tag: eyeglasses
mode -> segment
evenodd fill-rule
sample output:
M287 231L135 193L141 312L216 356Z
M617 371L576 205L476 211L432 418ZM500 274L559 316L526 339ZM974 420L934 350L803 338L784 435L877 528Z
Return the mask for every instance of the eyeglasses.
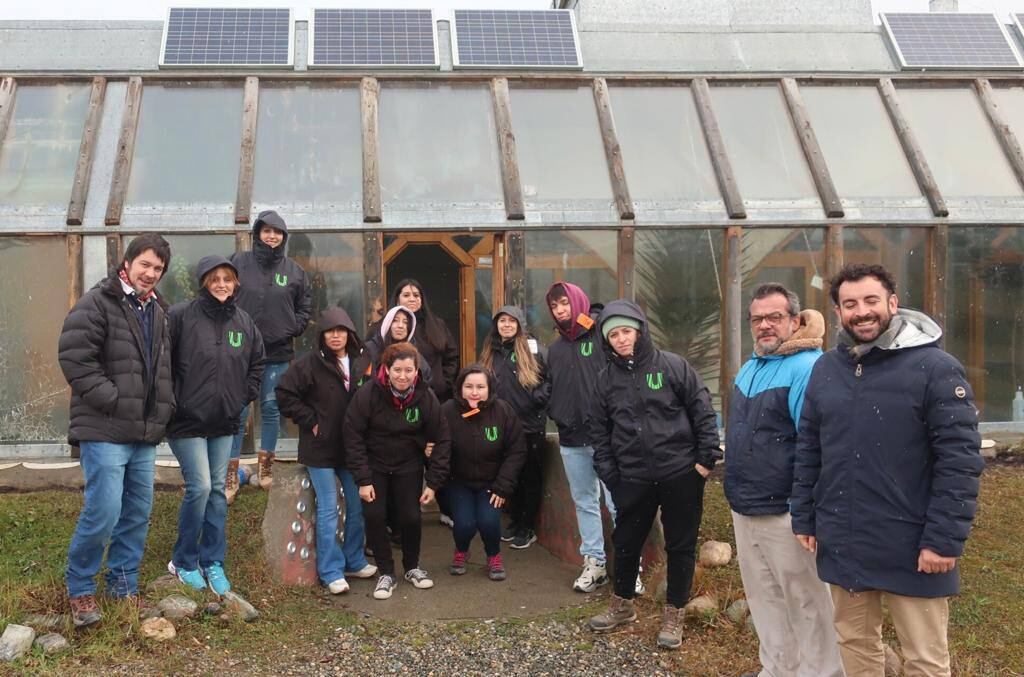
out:
M749 322L752 327L759 327L765 320L771 325L778 325L780 324L791 316L787 314L778 312L767 315L753 315L749 317Z

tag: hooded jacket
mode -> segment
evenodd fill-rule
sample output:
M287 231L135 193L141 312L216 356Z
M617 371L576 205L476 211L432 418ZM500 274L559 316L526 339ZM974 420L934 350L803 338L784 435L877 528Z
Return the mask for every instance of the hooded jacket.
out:
M275 211L268 210L260 213L252 228L252 251L234 253L229 259L239 272L240 288L236 295L238 305L253 318L263 337L268 363L288 362L294 357L293 339L303 333L310 319L312 305L310 285L303 269L292 259L285 256L288 234L286 223ZM277 248L271 248L260 240L259 231L265 224L285 233L282 242Z
M793 533L816 536L818 573L822 580L852 591L879 590L912 597L944 597L959 592L959 568L943 574L927 574L916 571L920 550L925 547L945 557L960 557L974 517L983 462L972 390L958 361L937 347L942 332L930 318L914 310L898 309L904 325L888 346L874 346L857 360L845 345L826 352L815 364L808 384L800 420L791 503Z
M787 513L789 508L798 425L806 387L813 367L820 355L825 321L819 311L807 309L800 314L800 326L774 354L765 355L754 354L741 368L735 379L726 434L726 455L724 489L731 508L737 513L750 516Z
M379 359L385 347L394 342L390 336L391 327L395 317L399 312L403 312L410 319L409 326L409 333L405 340L416 346L415 338L418 321L414 313L402 306L393 306L381 320L370 328L365 347L368 363L365 369L364 377L374 376L377 372L379 367ZM420 350L421 357L420 368L420 379L431 385L432 369Z
M708 389L688 362L676 354L656 349L652 343L646 317L635 303L625 300L609 302L603 311L602 319L623 316L639 321L641 327L632 358L622 358L608 345L604 346L611 357L597 379L590 436L594 451L594 466L599 477L612 491L620 481L653 482L672 479L692 470L697 462L709 469L713 468L719 445L716 418Z
M152 343L147 347L138 316L131 306L136 301L124 292L117 269L113 269L108 276L80 298L66 317L59 339L58 356L60 367L71 388L69 442L76 445L83 440L123 444L143 442L155 445L162 440L174 410L170 338L163 301L158 296L154 297ZM151 352L148 362L145 353L148 348Z
M312 467L345 468L346 458L343 431L345 415L369 361L355 329L355 325L346 311L336 306L324 309L317 326L319 348L300 357L282 376L275 391L280 412L294 421L299 429L298 458L300 463ZM349 358L349 374L343 374L336 356L327 347L324 340L324 332L342 326L348 333L346 352ZM312 432L316 425L317 433Z
M221 304L201 283L203 275L220 266L232 266L224 256L206 256L196 268L201 290L197 298L177 304L170 309L169 317L176 410L167 430L168 438L216 437L237 434L241 410L259 395L260 383L265 367L265 353L261 335L254 322L245 311L237 307L234 295Z
M509 305L501 307L494 315L492 326L492 339L493 371L497 385L497 397L511 405L520 419L524 432L528 434L544 433L546 423L546 411L551 395L551 387L547 364L547 349L534 338L528 334L525 314L519 307ZM514 340L504 341L497 332L497 319L504 313L514 318L518 323L520 333L527 335L531 351L539 364L541 375L541 383L529 390L520 384L514 349Z
M568 327L555 326L559 334L548 348L551 393L547 412L555 422L558 430L560 445L570 447L586 446L591 444L591 430L589 424L591 405L591 394L595 391L597 375L607 362L604 346L597 332L597 321L600 315L601 306L597 304L592 305L583 290L571 283L563 282L551 285L544 300L550 311L551 294L557 285L563 287L570 302L571 318Z
M512 496L526 458L526 442L518 416L509 404L499 399L491 399L481 402L475 413L466 401L458 396L442 405L442 411L451 434L451 479L470 488L478 490L486 489L503 498L508 498Z
M448 477L451 440L449 431L436 396L421 379L417 378L411 398L402 404L397 403L389 385L386 369L381 367L374 379L358 389L349 404L343 426L343 435L346 447L346 463L358 486L372 485L372 472L388 474L404 474L414 472L426 465L425 447L428 442L433 442L434 446L426 474L426 484L435 491L443 486Z

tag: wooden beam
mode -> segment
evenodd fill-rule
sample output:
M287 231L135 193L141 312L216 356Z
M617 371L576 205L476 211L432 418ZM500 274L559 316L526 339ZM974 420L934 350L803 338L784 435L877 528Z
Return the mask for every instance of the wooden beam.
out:
M66 217L66 225L81 225L83 221L84 211L88 193L95 147L102 116L106 87L106 77L93 77L90 98L77 161L73 186Z
M920 189L928 201L935 216L945 217L950 214L928 164L913 132L902 111L894 85L890 78L881 78L878 83L878 89L903 150L909 162Z
M240 159L235 210L235 224L244 224L249 222L252 203L255 163L255 155L258 113L259 85L259 78L250 76L245 81L243 102Z
M70 282L68 288L68 308L70 310L83 294L83 239L81 234L69 234L67 239L68 255L68 275Z
M243 252L250 251L252 247L252 235L251 231L237 231L235 234L235 252Z
M505 247L504 243L505 237L503 233L498 233L493 236L492 261L492 316L505 302L505 274L506 270L505 261Z
M823 314L826 322L826 330L824 340L825 350L834 346L836 333L838 326L833 304L829 295L828 281L839 272L844 264L844 239L843 226L839 224L830 224L827 230L825 248L825 268L824 293L825 297Z
M115 163L105 219L106 225L119 225L120 223L129 183L142 100L143 83L140 76L129 78Z
M620 218L624 220L631 220L635 218L635 211L626 180L621 149L617 135L607 83L604 78L594 78L592 85L601 133L605 151L612 188Z
M617 273L619 297L634 301L636 297L635 288L635 229L631 227L625 227L620 230L618 240Z
M460 368L476 361L476 314L475 273L473 265L460 265L460 272L461 311L460 318Z
M1024 153L1014 132L1004 118L998 106L989 80L982 78L974 81L974 87L987 117L1019 184L1024 188Z
M721 194L729 217L735 219L746 218L745 207L731 165L712 104L709 86L705 78L696 78L691 82L690 89L693 95Z
M0 149L1 149L7 134L10 123L13 118L13 113L15 106L17 83L14 77L5 77L0 80Z
M383 312L387 310L388 305L382 285L384 271L383 256L383 234L379 232L366 232L363 236L364 249L363 253L364 267L364 328L375 322L374 313L375 304Z
M814 131L797 83L794 78L783 78L780 84L790 115L804 154L810 168L817 191L823 207L828 218L839 218L844 216L844 211L825 159Z
M505 303L525 309L525 277L526 273L524 231L510 231L505 234Z
M106 235L106 250L107 270L109 271L120 265L122 261L121 236L116 234Z
M378 118L379 84L376 78L364 77L361 81L362 143L363 189L363 207L364 223L379 223L382 219L381 196L379 169L379 141Z
M510 97L507 77L493 78L490 83L499 148L503 190L507 220L523 220L525 216L521 181L516 144L512 123Z
M742 333L745 329L742 308L742 274L741 270L742 252L742 228L734 225L725 230L725 241L723 249L723 282L725 287L723 293L721 357L719 391L722 402L723 421L727 420L734 379L741 363Z
M926 259L926 270L924 311L934 319L945 332L947 319L946 302L946 291L949 236L949 226L945 224L939 224L930 230Z

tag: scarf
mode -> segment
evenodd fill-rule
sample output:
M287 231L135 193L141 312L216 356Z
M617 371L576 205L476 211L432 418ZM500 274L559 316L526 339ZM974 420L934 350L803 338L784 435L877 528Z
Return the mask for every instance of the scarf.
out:
M132 290L131 293L140 304L144 305L156 296L155 289L150 289L145 295L139 296L135 289L123 267L119 269L118 275L122 283Z

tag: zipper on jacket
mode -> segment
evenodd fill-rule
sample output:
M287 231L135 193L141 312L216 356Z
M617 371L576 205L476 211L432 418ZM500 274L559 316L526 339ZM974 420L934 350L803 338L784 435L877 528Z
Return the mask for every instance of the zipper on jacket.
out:
M855 377L860 378L862 375L863 370L861 362L856 365L855 373Z

